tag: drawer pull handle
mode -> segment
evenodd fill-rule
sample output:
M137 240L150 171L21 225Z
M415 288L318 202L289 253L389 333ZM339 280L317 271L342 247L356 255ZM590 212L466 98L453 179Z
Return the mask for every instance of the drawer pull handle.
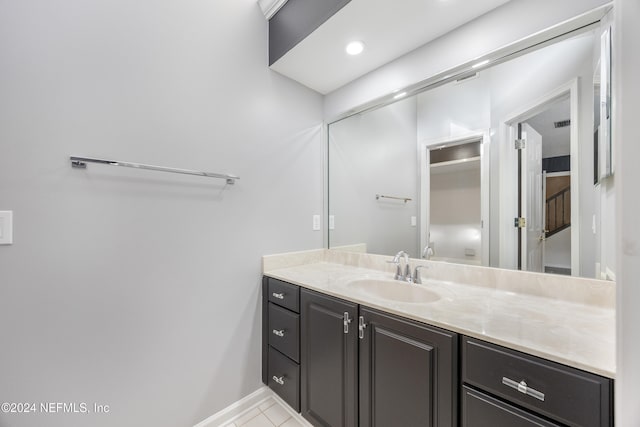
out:
M273 329L272 332L275 335L279 337L284 337L285 334L285 330L279 330Z
M285 381L284 380L284 376L278 377L274 375L272 378L274 381L280 385L284 385Z
M284 298L284 293L278 293L274 292L273 291L272 296L278 299L283 300Z
M364 339L365 327L366 329L367 325L363 316L359 316L359 321L358 325L359 333L359 339Z
M502 379L502 384L512 388L524 394L528 395L537 399L541 401L545 401L545 394L538 391L527 386L526 382L523 379L521 382L517 382L508 378L504 377Z
M348 334L349 330L349 325L352 321L353 320L349 318L349 314L348 312L344 312L343 315L343 330L344 334Z

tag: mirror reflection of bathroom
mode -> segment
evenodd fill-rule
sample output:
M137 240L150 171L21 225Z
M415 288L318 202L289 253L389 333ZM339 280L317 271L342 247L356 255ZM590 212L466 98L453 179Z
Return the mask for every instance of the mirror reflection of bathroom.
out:
M614 215L615 211L613 166L610 161L612 147L606 134L609 125L600 120L610 111L600 100L608 99L602 76L607 75L610 65L602 65L602 58L610 54L603 50L602 33L610 24L603 22L554 39L538 48L517 54L491 65L470 69L442 83L429 86L414 95L357 113L328 124L328 214L331 219L327 239L329 247L393 256L400 247L414 258L427 257L433 260L597 278L614 278L615 272ZM480 159L452 159L431 163L430 156L439 151L480 141ZM462 175L471 176L471 164L476 165L473 194L468 183L463 185ZM529 139L528 147L518 151L513 144L520 139ZM377 199L378 193L396 198ZM539 152L533 152L537 137L539 141Z
M521 191L519 200L522 204L521 209L527 220L520 232L521 269L531 271L571 275L571 264L572 252L571 248L572 234L578 231L576 227L571 227L571 203L572 199L571 186L571 105L569 97L547 105L538 113L518 124L521 139L524 143L521 152L520 171Z
M423 257L429 259L469 264L482 265L482 227L483 221L481 209L481 138L470 142L454 142L433 147L427 151L429 168L427 201L428 211L427 230L428 242L423 248Z

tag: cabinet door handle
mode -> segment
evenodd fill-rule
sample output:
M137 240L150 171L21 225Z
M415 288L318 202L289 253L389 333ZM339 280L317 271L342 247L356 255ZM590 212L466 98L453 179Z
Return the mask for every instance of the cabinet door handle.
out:
M285 333L285 331L284 329L280 330L273 329L272 332L275 335L279 337L284 337Z
M358 326L359 332L359 338L362 339L364 338L364 330L367 326L367 324L366 324L363 316L359 316L359 322Z
M280 385L285 385L284 376L282 376L278 377L274 375L272 378L274 381Z
M349 330L349 325L352 321L353 320L349 318L349 314L348 312L344 312L343 317L344 334L348 334Z
M284 293L279 293L273 292L272 295L274 297L278 299L279 299L283 300L284 298Z
M502 379L502 384L512 388L524 394L528 395L537 399L541 401L545 401L545 394L541 392L531 388L527 386L527 384L523 379L521 382L517 382L508 378L504 377Z

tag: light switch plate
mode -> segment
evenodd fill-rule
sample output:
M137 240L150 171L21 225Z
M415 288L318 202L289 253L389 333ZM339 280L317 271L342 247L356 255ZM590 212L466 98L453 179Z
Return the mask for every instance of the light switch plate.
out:
M13 211L0 211L0 245L8 245L13 244Z
M329 218L329 228L330 230L334 230L335 228L335 217L334 215L330 215Z
M320 215L313 215L313 231L319 231L321 228L320 219Z

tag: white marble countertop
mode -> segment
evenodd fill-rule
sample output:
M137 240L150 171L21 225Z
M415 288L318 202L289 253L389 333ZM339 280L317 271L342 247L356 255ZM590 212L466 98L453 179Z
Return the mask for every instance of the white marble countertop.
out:
M430 279L424 285L414 285L398 282L398 286L423 286L439 295L440 299L427 303L407 303L381 299L374 295L350 286L349 282L363 278L376 279L393 279L393 274L374 269L321 261L283 268L264 269L265 275L330 295L402 316L534 355L610 378L615 378L615 310L611 308L481 286L477 286Z

